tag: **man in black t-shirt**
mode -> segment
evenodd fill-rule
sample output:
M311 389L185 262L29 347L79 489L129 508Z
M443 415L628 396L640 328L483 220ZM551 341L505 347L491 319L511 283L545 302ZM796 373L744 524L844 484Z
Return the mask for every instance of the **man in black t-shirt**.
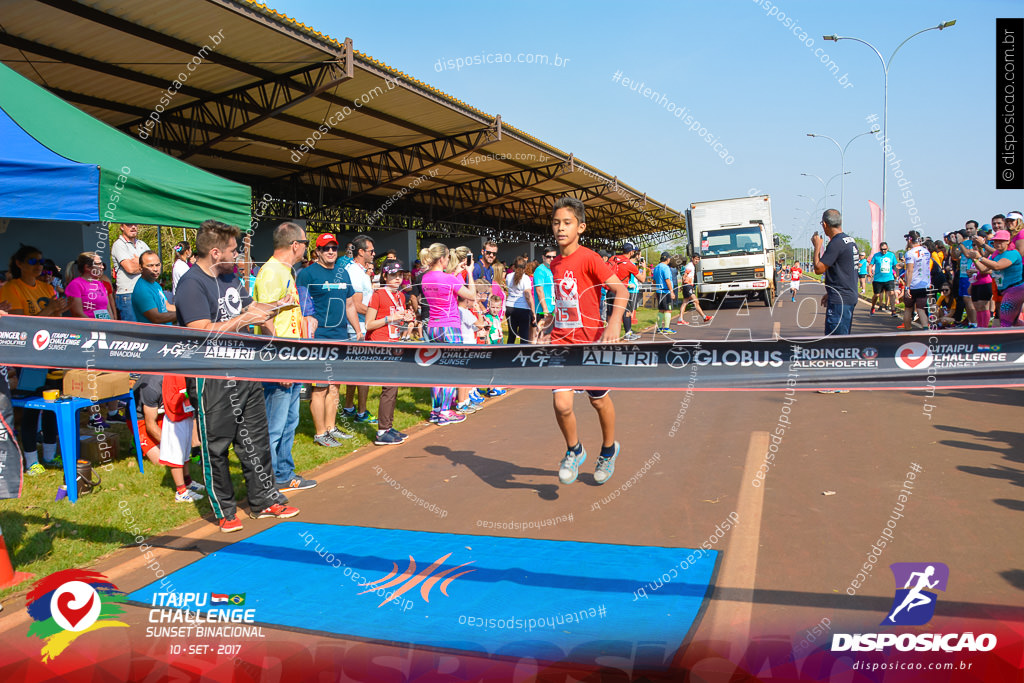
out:
M842 218L840 212L830 208L823 213L821 224L830 241L819 259L822 238L816 231L812 236L814 272L819 275L824 274L827 291L821 302L826 307L825 326L825 336L836 334L845 335L850 333L853 311L859 298L857 293L859 252L854 238L845 234L842 229Z
M272 517L289 518L298 514L298 509L287 505L287 499L276 488L271 461L263 386L259 382L197 378L189 387L189 395L196 397L196 424L200 437L203 469L209 488L209 497L222 532L228 533L240 530L242 526L236 515L237 508L229 470L228 451L233 442L246 482L250 514L254 518ZM179 281L174 298L179 325L208 331L213 336L220 333L241 331L251 325L266 323L276 310L277 304L254 303L233 271L240 234L239 228L208 219L200 226L195 245L196 264Z

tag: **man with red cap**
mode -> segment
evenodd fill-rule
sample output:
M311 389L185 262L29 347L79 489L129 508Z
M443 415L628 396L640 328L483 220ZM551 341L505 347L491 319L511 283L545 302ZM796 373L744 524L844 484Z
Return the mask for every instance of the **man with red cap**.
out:
M335 235L324 232L315 241L315 261L298 273L297 282L301 296L304 290L311 300L317 324L313 338L334 341L344 341L350 338L348 328L349 324L359 331L358 318L352 297L353 287L345 268L337 265L339 250L339 244ZM354 436L338 428L335 421L339 403L338 383L312 385L310 408L316 434L313 440L317 445L328 447L338 447L342 439L349 439Z

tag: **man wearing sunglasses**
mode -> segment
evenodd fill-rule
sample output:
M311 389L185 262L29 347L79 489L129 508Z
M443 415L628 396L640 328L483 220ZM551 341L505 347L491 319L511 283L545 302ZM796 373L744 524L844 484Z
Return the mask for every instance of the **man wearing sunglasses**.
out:
M481 253L481 258L475 265L473 271L473 277L474 281L478 280L482 278L489 282L493 282L494 273L493 266L497 256L498 250L497 244L493 240L488 240L485 245Z
M116 290L115 300L120 320L129 321L136 321L131 301L135 285L141 274L141 267L138 259L142 253L151 249L144 241L137 239L138 231L138 224L122 224L120 228L121 235L114 243L111 248L111 253L113 258Z
M355 307L352 283L345 267L339 263L339 244L335 235L326 232L316 239L315 261L298 273L297 282L300 292L305 291L311 299L317 323L313 338L331 341L344 341L350 339L349 325L358 330L359 323ZM314 383L312 387L310 409L315 429L314 443L324 447L338 447L341 441L354 436L338 428L335 419L338 411L339 399L338 384Z

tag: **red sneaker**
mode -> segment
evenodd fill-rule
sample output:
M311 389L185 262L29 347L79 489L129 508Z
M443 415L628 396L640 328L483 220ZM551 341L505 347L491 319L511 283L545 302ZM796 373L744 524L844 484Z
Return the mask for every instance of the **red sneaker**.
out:
M705 315L704 320L704 322L709 322L712 320L712 316L708 315Z
M294 517L299 514L299 509L278 503L269 506L254 516L258 519L272 517L282 519Z
M229 517L221 518L218 523L219 523L220 531L226 533L230 533L239 531L244 527L237 518L237 516L232 514Z
M679 320L677 324L680 325L687 325L691 324L686 321L681 319L682 320Z

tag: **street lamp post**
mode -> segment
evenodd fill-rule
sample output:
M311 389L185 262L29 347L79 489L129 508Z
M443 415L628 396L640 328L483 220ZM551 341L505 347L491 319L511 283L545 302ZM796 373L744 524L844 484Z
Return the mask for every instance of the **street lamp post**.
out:
M841 146L834 138L820 134L808 133L806 135L813 138L823 138L829 140L835 144L839 150L841 155L841 190L840 194L841 200L841 206L840 210L841 214L845 215L844 199L845 191L845 153L850 144L856 139L862 136L876 133L880 130L876 127L871 130L857 135L850 139L845 146Z
M882 211L881 240L885 242L885 222L887 218L886 209L886 190L887 186L886 157L883 145L888 141L887 132L887 96L889 68L895 55L901 47L914 37L930 30L941 30L954 26L957 20L952 20L919 31L903 40L895 49L887 61L876 47L867 41L853 37L835 35L837 34L822 36L827 41L852 40L863 44L872 49L879 58L883 68L883 121L882 128L883 138Z

